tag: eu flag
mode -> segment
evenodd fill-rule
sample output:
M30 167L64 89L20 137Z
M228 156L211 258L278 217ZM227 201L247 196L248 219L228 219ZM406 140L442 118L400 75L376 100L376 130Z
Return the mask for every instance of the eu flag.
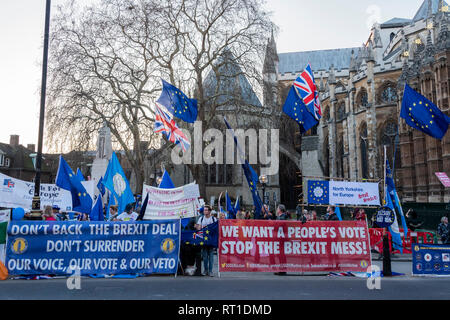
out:
M91 211L90 216L89 214L90 220L91 221L104 221L103 207L102 198L99 196L94 206Z
M78 176L74 172L63 158L64 157L60 156L59 166L56 178L56 185L62 189L70 191L72 196L72 207L73 211L90 214L92 207L92 200L90 196L82 184Z
M97 187L99 190L102 196L104 196L106 191L105 188L104 184L103 183L103 177L100 177L99 181L97 185Z
M405 85L400 117L404 118L407 124L415 129L419 130L437 139L441 139L446 133L450 122L450 118L446 115L434 104L429 100L414 90L406 84Z
M167 189L171 189L175 188L175 187L171 178L167 171L164 171L164 173L162 177L162 179L158 187L158 188Z
M80 169L78 167L77 169L77 173L76 173L80 180L81 181L85 181L85 179Z
M329 204L330 200L329 199L329 181L309 180L308 183L308 204Z
M283 112L299 124L301 133L306 132L318 124L318 120L316 120L314 116L310 113L300 97L293 86L292 86L289 92L283 107Z
M258 176L246 159L242 165L243 171L248 183L253 200L255 208L254 217L256 219L260 219L261 210L263 209L263 204L261 199L257 191L257 184L259 180ZM235 135L231 127L224 117L225 123L228 129L233 133L234 141L239 151L238 153L240 157L242 163L243 153L240 148Z
M226 192L226 210L228 213L228 217L231 219L235 219L236 217L236 211L235 211L233 206L232 205L231 200L228 194L228 192Z
M117 199L118 203L118 213L120 214L124 212L126 205L135 202L134 196L132 192L127 179L116 155L115 152L113 152L106 171L103 184L104 184L106 188L110 190L113 196Z
M389 164L389 162L386 158L386 196L390 197L392 203L396 203L395 204L401 217L403 229L404 229L404 236L406 239L408 230L406 221L401 204L401 203L396 190L392 171L391 170Z
M167 81L162 80L163 85L163 89L161 94L157 102L162 105L166 107L169 112L184 121L190 123L194 123L197 118L198 111L197 108L197 100L188 98L181 90L171 84L166 82Z
M218 226L219 222L218 221L206 226L200 230L186 230L182 231L181 237L181 241L186 244L197 245L203 246L206 245L216 247L218 247L218 232L219 234Z

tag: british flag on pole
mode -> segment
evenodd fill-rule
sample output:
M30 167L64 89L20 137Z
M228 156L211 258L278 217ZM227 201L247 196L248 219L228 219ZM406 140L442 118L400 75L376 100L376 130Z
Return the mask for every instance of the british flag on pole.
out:
M155 115L154 133L163 133L167 138L171 142L177 144L179 143L184 153L190 146L190 142L180 128L176 124L172 114L163 106L156 102Z
M320 102L319 98L319 94L317 88L315 84L314 77L310 64L308 64L304 71L300 75L294 82L294 86L298 94L301 98L306 106L309 112L314 116L316 120L320 119L322 115Z

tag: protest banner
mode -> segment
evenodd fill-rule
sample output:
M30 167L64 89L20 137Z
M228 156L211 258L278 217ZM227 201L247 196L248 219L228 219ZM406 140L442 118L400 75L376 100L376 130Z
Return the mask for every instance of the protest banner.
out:
M32 200L34 193L34 183L16 179L0 173L0 207L11 208L21 207L27 210L31 210ZM40 184L41 209L48 205L52 206L56 205L61 208L62 211L72 211L72 199L70 191L61 189L54 184ZM82 181L83 186L94 201L95 186L93 181Z
M413 275L428 276L450 276L450 245L428 244L412 244L413 251L412 254L413 271Z
M148 201L144 217L145 220L158 219L177 219L196 216L199 194L198 184L192 183L178 188L166 189L152 187L144 184L143 189L143 198L145 198L148 193Z
M228 220L220 220L219 233L219 272L312 272L325 271L329 272L344 271L365 272L371 263L371 254L370 250L367 225L366 221L314 221L303 224L301 222L287 221Z
M159 220L157 221L141 221L133 223L125 222L93 222L15 221L11 222L8 228L8 240L6 250L6 265L11 275L36 275L41 274L70 275L77 271L81 275L100 275L117 274L156 273L173 274L177 271L179 249L180 227L179 219L167 221Z
M332 181L308 180L308 204L320 204L343 205L355 205L378 206L380 205L379 187L378 183L358 182Z

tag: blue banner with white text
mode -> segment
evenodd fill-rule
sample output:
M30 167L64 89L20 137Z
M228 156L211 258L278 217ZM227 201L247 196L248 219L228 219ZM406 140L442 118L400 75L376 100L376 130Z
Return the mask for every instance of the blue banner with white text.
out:
M177 271L180 233L180 220L158 220L156 221L121 222L78 222L64 221L60 222L50 221L12 221L8 227L8 239L6 251L6 265L10 275L36 275L40 274L63 275L69 275L76 274L83 275L136 274L149 274L154 273L173 274Z
M413 271L413 275L431 275L450 276L450 245L428 244L412 244L412 255Z

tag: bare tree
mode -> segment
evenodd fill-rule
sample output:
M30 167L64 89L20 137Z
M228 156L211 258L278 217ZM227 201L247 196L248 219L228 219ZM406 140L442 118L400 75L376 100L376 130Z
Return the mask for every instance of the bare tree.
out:
M236 106L235 112L252 112L246 101L227 86L222 85L224 79L232 80L243 75L260 93L262 80L262 61L268 36L273 26L265 9L263 0L102 0L99 4L82 9L76 8L74 1L60 10L53 22L50 62L49 110L47 116L49 145L57 145L62 141L72 147L91 147L93 134L105 121L109 126L115 141L124 151L136 174L139 193L144 176L143 164L148 153L141 142L149 141L151 145L157 145L153 134L153 104L161 89L160 77L164 78L198 100L198 120L203 122L203 131L208 130L219 107L229 104ZM203 165L190 165L194 177L201 187L201 193L205 195L205 170ZM205 88L208 73L215 79L216 86ZM186 128L192 130L192 126L184 124ZM229 68L232 64L240 68Z

